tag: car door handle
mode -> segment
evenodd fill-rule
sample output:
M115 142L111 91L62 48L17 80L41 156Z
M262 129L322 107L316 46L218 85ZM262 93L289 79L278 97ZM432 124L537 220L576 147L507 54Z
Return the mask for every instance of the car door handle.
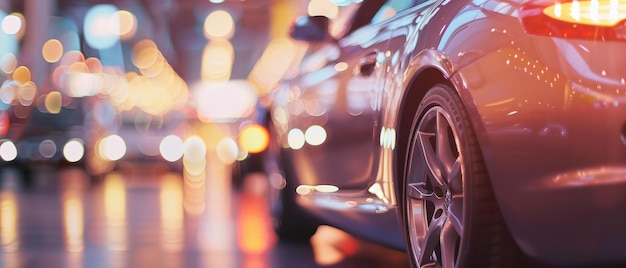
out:
M373 74L374 71L378 66L377 58L379 53L377 52L372 52L361 59L359 65L359 69L358 74L363 77L368 77Z

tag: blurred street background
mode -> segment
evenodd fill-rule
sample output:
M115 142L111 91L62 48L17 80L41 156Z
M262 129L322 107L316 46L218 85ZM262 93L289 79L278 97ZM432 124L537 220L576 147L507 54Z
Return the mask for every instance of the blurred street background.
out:
M408 266L404 253L367 243L330 227L321 227L308 245L284 244L276 242L267 206L267 180L259 173L234 182L231 177L232 167L250 155L264 150L268 142L265 130L260 124L264 115L263 109L274 84L297 63L307 47L287 38L288 27L296 16L306 14L336 15L343 1L305 0L0 0L0 267L404 267Z

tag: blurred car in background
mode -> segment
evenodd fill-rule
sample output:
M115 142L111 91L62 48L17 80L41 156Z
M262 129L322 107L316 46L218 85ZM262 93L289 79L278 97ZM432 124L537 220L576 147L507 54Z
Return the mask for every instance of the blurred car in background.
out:
M173 170L182 170L182 163L181 159L184 153L184 142L190 134L191 130L188 124L188 117L184 114L177 112L172 112L162 116L153 116L140 111L124 112L117 116L113 126L107 129L95 134L94 149L94 162L112 168L121 164L134 165L140 162L166 163Z
M55 166L69 164L83 164L83 160L88 131L85 126L85 115L88 111L88 105L85 104L83 99L69 97L58 91L53 91L46 93L38 93L36 87L32 81L16 81L9 78L0 89L3 104L6 109L2 112L3 138L0 144L0 158L3 163L16 165L26 170L33 165L42 165ZM19 77L20 69L15 73Z
M274 212L279 238L306 241L320 224L328 224L391 247L406 249L414 267L512 267L523 264L527 256L534 263L598 266L626 261L625 209L626 173L626 97L624 49L624 3L620 1L446 1L366 0L343 7L336 20L314 15L297 19L290 35L310 46L295 75L284 78L274 91L268 124L272 143L264 161L275 196Z
M85 128L84 108L81 100L74 99L72 104L65 106L57 113L51 113L34 108L30 115L29 120L22 134L18 139L14 140L17 152L17 157L16 161L21 165L44 164L52 165L77 163L82 160L85 152L85 142L87 139L87 131Z

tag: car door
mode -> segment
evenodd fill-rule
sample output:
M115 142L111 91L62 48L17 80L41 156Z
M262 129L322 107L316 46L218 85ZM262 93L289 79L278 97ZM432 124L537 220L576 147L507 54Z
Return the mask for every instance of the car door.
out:
M411 1L364 1L356 13L346 34L335 40L327 40L319 44L311 44L313 50L305 56L300 66L301 72L291 81L282 85L285 101L280 107L282 115L286 115L283 135L284 147L289 147L291 154L287 161L293 166L300 184L311 185L333 185L343 190L364 189L372 182L372 176L376 173L379 141L380 93L386 81L388 61L387 49L393 29L384 21L397 13L398 3L405 8L411 6Z

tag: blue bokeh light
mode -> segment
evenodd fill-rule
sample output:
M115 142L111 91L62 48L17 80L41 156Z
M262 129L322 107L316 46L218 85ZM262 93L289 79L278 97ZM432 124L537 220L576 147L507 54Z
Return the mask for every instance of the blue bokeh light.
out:
M112 47L119 42L119 36L117 33L119 30L119 21L115 15L118 10L115 6L103 4L104 5L95 5L88 11L85 17L84 28L84 33L87 44L91 47L97 49L107 49Z

